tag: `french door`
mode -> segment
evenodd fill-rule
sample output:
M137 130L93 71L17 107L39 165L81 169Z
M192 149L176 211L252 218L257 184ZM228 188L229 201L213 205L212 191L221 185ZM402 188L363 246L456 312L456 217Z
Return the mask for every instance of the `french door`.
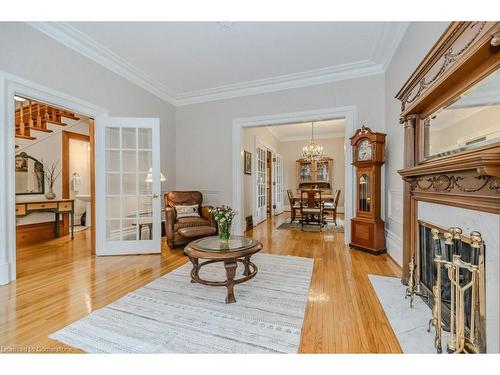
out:
M266 219L267 198L266 173L266 158L267 150L258 144L256 148L256 200L255 221L254 219L256 225Z
M105 116L96 120L95 146L96 154L96 255L110 255L156 253L161 253L160 149L159 136L159 118L114 118Z
M275 208L274 213L276 215L282 213L284 209L283 194L283 162L281 154L275 154L274 163L274 170L273 175L274 179L273 183Z

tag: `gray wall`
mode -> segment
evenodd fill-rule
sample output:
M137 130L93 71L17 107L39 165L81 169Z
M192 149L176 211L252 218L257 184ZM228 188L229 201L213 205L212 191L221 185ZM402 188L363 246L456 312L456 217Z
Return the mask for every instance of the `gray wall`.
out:
M0 22L0 70L40 84L110 110L110 116L148 117L159 117L161 124L161 168L167 180L161 188L166 189L175 188L175 138L174 107L132 83L38 31L23 23L14 23Z
M449 24L448 22L412 22L409 26L385 73L385 116L386 120L385 127L387 135L386 186L386 225L389 253L400 265L402 257L402 196L403 182L397 171L404 167L404 136L403 127L399 122L401 109L399 101L394 98L399 90L409 77Z

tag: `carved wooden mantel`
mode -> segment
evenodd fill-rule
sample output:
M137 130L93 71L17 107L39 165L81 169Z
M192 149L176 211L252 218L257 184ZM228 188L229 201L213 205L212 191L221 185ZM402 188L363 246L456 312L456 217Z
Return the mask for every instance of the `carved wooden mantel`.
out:
M399 173L405 181L403 199L403 283L408 281L408 262L415 255L418 238L417 234L418 226L417 218L418 200L500 214L500 142L474 149L432 159L425 159L425 152L429 123L424 120L439 108L447 104L500 67L500 22L452 22L398 93L396 97L401 101L401 122L404 126L405 142L405 167Z

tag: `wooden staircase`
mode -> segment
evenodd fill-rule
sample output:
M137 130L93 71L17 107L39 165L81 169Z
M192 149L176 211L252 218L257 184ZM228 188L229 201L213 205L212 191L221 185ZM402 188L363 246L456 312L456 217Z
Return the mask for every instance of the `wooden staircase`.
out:
M42 133L53 133L48 124L59 126L66 126L67 124L61 121L64 118L75 120L80 120L74 113L56 107L30 100L27 100L23 102L19 102L19 106L15 112L15 132L16 142L19 141L24 142L37 140ZM19 144L16 144L16 148L18 148Z

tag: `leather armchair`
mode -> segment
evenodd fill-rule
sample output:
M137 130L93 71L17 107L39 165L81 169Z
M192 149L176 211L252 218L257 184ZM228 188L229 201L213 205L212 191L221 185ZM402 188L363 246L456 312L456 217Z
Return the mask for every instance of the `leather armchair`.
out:
M171 191L164 195L165 205L165 231L169 246L173 247L182 243L186 243L196 238L217 234L217 226L214 217L209 211L212 207L210 206L202 206L203 197L201 192L197 191ZM198 203L199 207L200 217L187 217L176 219L175 205L193 205Z

